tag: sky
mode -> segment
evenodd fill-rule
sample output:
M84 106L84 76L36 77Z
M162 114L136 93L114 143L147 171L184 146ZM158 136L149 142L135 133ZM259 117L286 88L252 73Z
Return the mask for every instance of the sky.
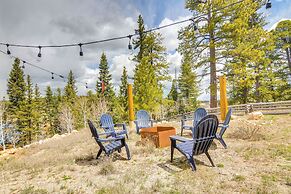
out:
M191 13L184 8L185 0L88 0L84 1L76 0L0 0L0 42L8 43L29 44L35 45L76 43L102 39L133 34L137 26L136 22L139 14L143 16L147 28L156 27L191 17ZM70 69L74 72L77 82L78 94L82 95L86 94L87 90L85 84L87 81L89 89L94 90L98 74L98 66L101 55L103 51L107 56L115 88L117 92L123 65L128 69L129 76L133 76L133 71L136 65L131 60L135 51L127 50L128 39L114 41L83 47L84 57L79 57L79 48L75 47L71 48L52 48L42 49L42 58L37 57L38 49L19 48L11 47L10 50L13 55L54 72L63 75L67 75ZM161 30L160 31L164 38L163 44L167 49L167 60L170 66L170 75L174 77L175 68L179 70L181 63L181 56L176 50L178 45L177 32L186 23ZM267 17L268 25L264 28L269 29L275 26L273 25L282 19L291 19L291 0L272 0L272 9L266 10L262 10ZM44 96L46 87L50 85L54 90L58 87L64 88L66 82L60 78L51 79L51 74L29 66L25 66L24 73L30 75L34 84L38 84ZM0 53L0 98L6 96L7 86L7 80L12 66L13 60L8 56ZM207 85L210 80L206 77L200 83L201 94L199 100L208 100ZM166 95L171 87L171 82L166 82L164 89ZM0 50L6 51L6 46L0 46Z

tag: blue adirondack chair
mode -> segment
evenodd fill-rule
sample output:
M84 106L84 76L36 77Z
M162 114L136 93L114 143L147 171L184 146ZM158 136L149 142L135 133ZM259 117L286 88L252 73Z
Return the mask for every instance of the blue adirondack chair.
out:
M103 128L105 132L108 132L108 136L110 136L114 137L118 135L126 135L127 139L128 137L128 135L125 123L114 124L111 115L107 114L102 114L100 120L100 124L101 128ZM115 127L122 127L122 130L118 131L115 130Z
M171 143L171 162L173 161L173 157L174 151L175 148L184 155L187 159L193 171L195 171L196 167L195 162L193 156L198 155L205 153L207 157L212 165L213 166L215 166L208 152L208 150L215 137L219 123L216 115L207 115L198 122L195 128L194 133L194 137L193 139L189 139L179 136L172 136L170 137ZM182 142L177 144L177 141Z
M232 112L232 108L229 108L228 112L225 119L223 123L220 123L218 127L221 128L219 133L217 134L216 135L216 139L218 139L222 145L223 145L226 150L227 146L224 140L223 141L223 137L222 137L226 130L229 126L230 121Z
M153 121L150 117L150 116L147 111L143 110L139 110L138 112L137 110L136 116L136 120L134 122L136 126L136 132L139 134L141 128L144 128L153 127Z
M100 138L100 135L110 135L111 133L112 132L99 133L99 135L93 123L89 120L88 119L88 124L92 135L99 146L99 150L96 157L97 160L103 151L104 151L107 156L108 156L114 152L115 151L121 152L121 148L124 147L125 147L128 160L132 159L131 158L130 154L129 149L125 141L125 136L123 135L107 138Z
M192 137L193 135L193 131L195 127L200 120L207 115L207 111L203 108L199 108L195 110L193 117L193 119L191 118L192 119L183 118L181 121L181 137L183 134L183 130L191 130L192 132ZM188 126L186 125L186 121L188 121L189 120L193 120L193 126Z

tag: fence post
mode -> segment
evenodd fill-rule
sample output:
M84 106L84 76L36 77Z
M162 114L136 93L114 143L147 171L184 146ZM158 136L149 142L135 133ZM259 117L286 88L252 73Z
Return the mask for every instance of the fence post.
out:
M226 88L226 76L224 75L219 77L220 85L220 106L221 120L225 120L226 115L228 107L227 99Z
M129 126L130 130L133 130L134 126L134 108L133 99L132 84L128 84L128 96L129 112Z

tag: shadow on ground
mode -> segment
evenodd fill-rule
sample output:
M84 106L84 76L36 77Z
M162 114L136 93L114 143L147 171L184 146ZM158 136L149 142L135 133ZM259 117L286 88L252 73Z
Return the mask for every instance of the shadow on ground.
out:
M172 163L170 160L169 160L165 162L157 164L157 166L170 173L175 173L190 169L192 169L191 168L186 158L184 156L179 158L174 158ZM205 165L203 166L213 167L209 164L206 164L206 163L200 160L194 158L195 162L197 168L199 168L199 165Z
M109 157L105 155L101 155L97 160L96 157L96 156L92 154L81 158L77 158L75 161L76 164L80 166L92 166L92 165L96 166L102 163L110 161L114 162L118 160L126 160L128 159L124 157L119 154L115 154L115 153L109 156Z

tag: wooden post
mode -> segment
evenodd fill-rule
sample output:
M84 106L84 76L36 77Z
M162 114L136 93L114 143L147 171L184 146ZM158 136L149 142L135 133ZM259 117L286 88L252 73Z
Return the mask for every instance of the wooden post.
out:
M134 126L134 118L133 99L132 84L128 84L128 100L129 104L128 102L129 106L129 126L130 130L133 130Z
M227 113L228 107L227 99L226 88L226 79L225 75L219 77L220 85L220 108L221 116L221 120L225 120L225 119Z

